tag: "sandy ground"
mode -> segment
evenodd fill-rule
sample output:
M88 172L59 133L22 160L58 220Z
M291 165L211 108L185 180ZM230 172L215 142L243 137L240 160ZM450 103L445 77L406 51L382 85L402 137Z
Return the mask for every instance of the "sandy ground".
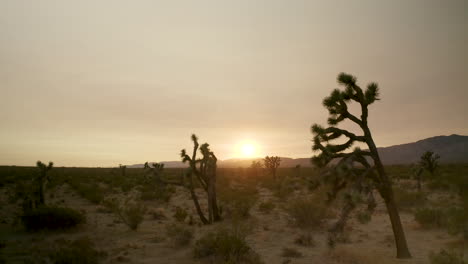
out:
M413 263L417 264L428 263L428 255L430 251L437 251L458 239L441 230L422 230L415 221L412 214L402 212L401 216L413 258L409 260L397 260L390 223L385 209L380 201L371 221L366 224L361 224L353 219L349 222L350 229L350 242L345 244L339 244L336 251L345 256L345 260L341 261L329 260L330 251L327 246L327 235L324 228L312 232L313 237L316 245L312 247L305 247L297 245L293 242L303 231L292 226L288 215L282 208L281 201L273 195L270 190L258 186L259 198L251 211L250 223L254 227L247 239L252 248L259 254L265 263L270 264L296 263L363 263ZM55 196L50 202L85 211L87 216L87 224L75 231L63 233L30 234L13 229L7 224L1 223L1 232L0 239L10 241L35 241L53 240L62 236L70 239L88 235L96 244L97 248L106 251L108 255L103 263L203 263L193 258L192 245L180 248L174 247L166 234L166 225L174 221L173 216L176 205L190 211L196 216L189 194L185 189L178 187L169 204L159 204L155 202L147 202L148 211L157 210L164 212L166 219L156 220L148 213L137 231L132 231L118 220L116 216L109 212L104 211L102 206L92 204L74 193L66 184L55 192ZM286 258L281 256L284 247L294 248L304 255L298 258ZM263 213L259 211L258 204L264 201L272 201L278 205L269 213ZM217 225L227 224L222 222L213 226L193 226L195 233L195 239ZM1 217L7 218L6 212L13 210L12 206L3 208ZM1 205L7 205L4 194ZM357 262L351 260L357 258Z

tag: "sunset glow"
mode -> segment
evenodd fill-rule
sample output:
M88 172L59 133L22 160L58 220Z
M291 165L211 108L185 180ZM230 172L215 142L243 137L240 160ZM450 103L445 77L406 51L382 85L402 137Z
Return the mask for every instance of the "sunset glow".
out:
M255 146L251 143L243 143L241 147L241 153L242 157L246 158L250 158L254 156L256 154L256 150Z

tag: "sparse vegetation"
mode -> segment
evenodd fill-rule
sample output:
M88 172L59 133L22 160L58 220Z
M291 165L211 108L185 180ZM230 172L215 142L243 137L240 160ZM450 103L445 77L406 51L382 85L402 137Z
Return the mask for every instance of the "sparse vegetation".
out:
M30 231L49 230L56 230L67 229L75 227L81 224L87 222L84 214L73 209L61 207L42 206L35 209L28 210L21 216L21 220L26 230Z
M442 250L438 253L431 252L429 256L430 262L432 264L465 264L465 263L462 258L462 256L452 251L451 251Z
M304 198L302 197L291 200L285 209L293 219L295 225L300 228L305 229L310 229L317 228L321 226L323 221L327 215L327 208L325 204L322 200L317 197L310 197Z
M185 225L173 223L166 226L166 233L171 241L172 241L173 246L177 247L181 247L186 246L190 244L193 238L193 230Z
M271 201L265 201L259 204L259 211L263 213L269 213L275 208L275 204Z
M303 254L297 250L293 248L285 247L282 252L281 256L283 257L292 258L299 258L303 256Z
M239 263L258 264L262 263L258 255L250 248L245 239L245 234L236 229L221 229L207 233L195 242L194 253L195 258L215 257L215 263Z
M140 202L131 199L127 199L122 202L114 198L104 201L105 206L109 208L114 213L118 216L120 220L124 223L132 230L136 230L143 221L147 209L145 205Z

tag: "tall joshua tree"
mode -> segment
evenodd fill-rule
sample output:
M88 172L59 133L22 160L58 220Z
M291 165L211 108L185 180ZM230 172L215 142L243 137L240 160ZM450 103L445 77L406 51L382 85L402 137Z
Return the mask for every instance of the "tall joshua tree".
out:
M270 173L276 181L276 175L277 169L279 166L281 162L281 158L277 156L266 156L263 161L266 169L268 170L268 173Z
M194 145L191 157L189 156L184 148L181 152L181 157L183 162L189 164L189 169L187 173L188 180L188 184L187 186L191 194L192 200L193 200L198 214L203 224L209 224L221 220L217 204L216 189L216 178L217 158L214 153L210 150L208 142L201 145L199 145L197 136L194 133L191 137ZM198 201L198 197L196 196L194 184L194 178L196 178L201 186L206 191L208 199L208 218L206 218L202 210ZM203 157L197 159L197 153L199 150Z
M38 191L38 204L40 205L44 205L45 203L45 194L44 196L45 185L49 180L48 171L50 171L53 167L53 162L49 162L48 166L40 161L37 161L36 165L38 166L39 172L37 179Z
M334 89L330 95L323 100L323 105L329 112L328 122L329 126L325 128L317 124L312 125L312 133L314 134L313 145L313 150L321 152L312 158L313 163L320 167L325 167L332 161L336 159L345 159L362 166L366 170L362 175L371 181L383 199L385 203L390 219L395 239L397 251L397 258L411 258L397 207L395 203L391 179L386 173L380 158L368 124L368 106L379 99L379 89L376 83L369 83L364 91L357 85L355 76L344 73L339 73L337 80L340 85L344 86L344 90ZM362 135L358 135L346 130L338 128L337 125L346 119L354 123L360 128ZM349 112L348 106L352 101L359 104L361 112L360 118ZM367 144L368 150L362 150L357 147L351 152L346 153L345 151L352 147L355 142ZM333 144L331 141L339 138L346 138L345 142L341 144Z
M431 176L435 176L434 175L439 166L438 161L440 157L437 153L436 155L433 151L425 151L427 152L423 153L420 159L419 164L423 169L428 171L431 175Z

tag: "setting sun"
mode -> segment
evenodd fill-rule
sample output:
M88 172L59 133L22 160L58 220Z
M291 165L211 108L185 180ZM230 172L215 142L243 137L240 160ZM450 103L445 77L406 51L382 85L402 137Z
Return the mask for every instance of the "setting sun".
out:
M242 156L248 158L253 157L256 151L254 150L256 150L254 145L250 143L243 143L241 147L241 152Z

